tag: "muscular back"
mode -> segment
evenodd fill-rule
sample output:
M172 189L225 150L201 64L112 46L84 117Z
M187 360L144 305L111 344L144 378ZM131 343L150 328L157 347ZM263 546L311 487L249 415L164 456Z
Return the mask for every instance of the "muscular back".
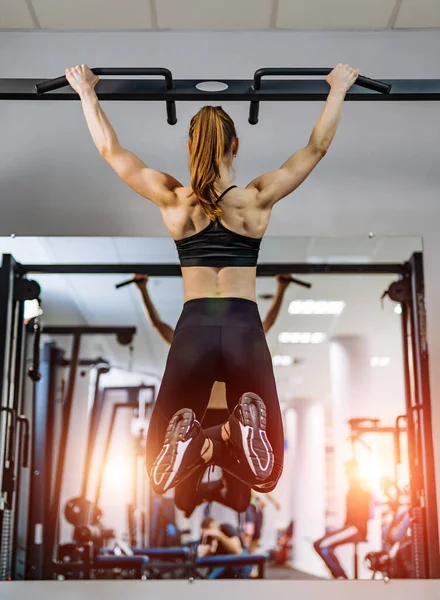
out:
M251 237L262 238L269 223L271 210L268 206L265 210L258 202L258 191L254 188L233 188L222 200L220 206L224 210L220 219L223 225L239 234ZM175 201L166 206L160 208L165 225L173 239L178 240L195 234L206 228L210 221L204 214L197 200L190 187L177 187L175 191Z
M235 297L244 298L255 301L255 285L256 267L187 267L182 269L185 301L201 297ZM270 219L271 207L265 208L259 205L257 190L249 188L234 188L220 201L223 212L220 220L225 227L239 234L256 238L262 238L267 228ZM160 208L165 225L173 239L177 240L185 238L198 233L208 226L210 221L204 214L197 200L190 187L177 187L175 191L175 200Z

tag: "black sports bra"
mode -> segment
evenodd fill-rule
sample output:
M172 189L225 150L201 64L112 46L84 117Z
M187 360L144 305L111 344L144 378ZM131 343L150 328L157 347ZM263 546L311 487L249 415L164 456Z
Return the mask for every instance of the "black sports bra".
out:
M175 240L181 266L186 267L204 266L211 267L255 267L257 263L261 239L242 235L228 229L218 220L210 222L208 226L196 234L180 240ZM232 185L219 197L218 202L232 189L238 186Z

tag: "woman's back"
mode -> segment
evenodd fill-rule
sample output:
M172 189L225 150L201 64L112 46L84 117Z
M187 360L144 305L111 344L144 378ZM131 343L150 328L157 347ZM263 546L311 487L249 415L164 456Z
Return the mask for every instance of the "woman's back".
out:
M188 267L182 266L182 272L185 294L185 301L202 297L235 297L244 298L255 301L255 278L256 270L255 266L194 266ZM263 236L270 220L270 208L263 208L258 201L257 191L253 188L233 188L221 200L222 213L218 221L229 232L250 238L250 244L254 240L260 240ZM204 213L195 195L190 187L180 187L175 189L175 201L161 211L164 222L171 236L178 242L204 232L212 222Z

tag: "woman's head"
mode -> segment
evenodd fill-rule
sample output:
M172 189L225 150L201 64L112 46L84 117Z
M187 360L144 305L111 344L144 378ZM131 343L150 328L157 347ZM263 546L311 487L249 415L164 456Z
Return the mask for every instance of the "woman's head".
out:
M189 134L190 172L192 188L204 212L211 220L215 220L222 212L221 208L216 205L217 197L214 186L215 182L221 175L220 170L222 163L227 169L232 165L233 156L237 153L239 143L233 121L227 113L220 107L205 106L191 120Z

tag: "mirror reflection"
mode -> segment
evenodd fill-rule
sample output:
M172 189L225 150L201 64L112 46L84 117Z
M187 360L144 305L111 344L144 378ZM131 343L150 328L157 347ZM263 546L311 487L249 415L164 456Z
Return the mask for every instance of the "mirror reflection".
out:
M8 420L9 442L2 451L15 457L17 488L10 508L13 542L9 556L16 578L24 578L26 569L34 568L34 578L269 578L274 579L414 577L414 518L424 494L418 471L424 446L418 444L421 426L414 405L418 330L410 284L423 264L420 238L321 239L268 237L261 248L261 264L272 273L257 276L256 335L243 328L242 339L228 340L227 321L217 331L209 325L194 338L191 320L209 322L210 312L189 313L182 327L183 279L170 273L175 263L174 248L163 238L21 238L1 240L3 274L10 267L24 310L24 329L14 342L21 383L10 393L17 394L19 421ZM266 336L280 416L281 473L274 487L248 483L242 472L244 458L234 455L235 435L247 436L248 464L254 473L265 468L256 445L268 443L274 408L253 398L237 403L247 392L249 364L264 365L259 343ZM170 468L161 469L174 435L185 445L189 417L186 413L175 423L153 413L160 393L172 398L184 397L184 406L193 407L196 433L204 431L188 475L169 487L162 482L174 476L181 446L176 445ZM201 350L204 334L222 336L224 361L232 354L240 370L235 373L218 360L214 371ZM178 350L177 372L164 388L164 371L170 368L170 345L176 335L187 340ZM235 327L240 327L243 307L226 307L226 316ZM180 369L196 369L192 388L182 388ZM160 452L151 460L148 445L161 431ZM263 434L255 438L251 420L257 415Z

